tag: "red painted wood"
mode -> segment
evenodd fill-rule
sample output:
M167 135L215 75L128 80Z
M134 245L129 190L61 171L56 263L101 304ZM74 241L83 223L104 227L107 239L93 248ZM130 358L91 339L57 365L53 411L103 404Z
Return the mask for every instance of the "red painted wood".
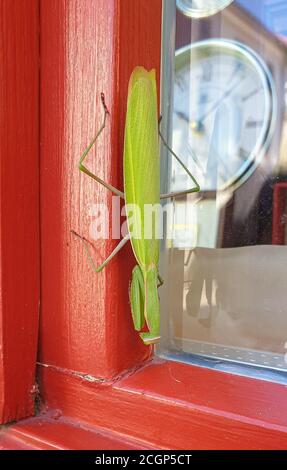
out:
M53 450L122 450L151 449L151 447L146 445L142 442L127 438L117 433L109 432L100 428L90 427L60 416L60 418L57 411L56 412L30 419L19 423L12 426L3 433L3 437L8 437L16 439L24 444L40 449ZM1 433L0 435L0 444L1 442Z
M273 213L272 236L272 244L277 245L285 245L285 237L286 225L285 216L287 201L287 183L284 182L274 184L273 201Z
M6 450L35 450L37 449L33 446L22 441L24 440L17 438L13 437L15 436L10 436L8 432L6 430L2 430L1 432L0 430L0 449L1 451Z
M118 187L122 188L122 153L127 84L132 68L138 64L159 69L161 8L161 0L98 0L94 3L87 0L41 1L41 131L42 153L41 158L42 267L42 305L40 362L41 392L48 406L61 409L62 413L83 422L147 442L158 448L231 449L281 449L287 446L287 418L284 409L286 387L173 363L152 364L120 381L114 380L117 375L142 363L150 356L150 350L144 348L132 328L127 293L128 282L134 261L128 246L101 275L94 275L88 266L82 246L69 235L72 228L87 237L89 227L88 204L95 202L112 202L109 193L76 170L75 166L81 153L101 123L99 92L104 91L112 115L107 130L99 142L97 156L89 159L90 167ZM106 256L114 246L114 241L97 242L98 262Z
M287 426L286 387L282 385L256 380L173 362L156 361L128 377L109 385L84 380L68 374L64 374L52 368L41 368L42 395L50 407L57 407L66 415L81 421L86 422L148 442L157 448L184 449L287 449Z
M89 208L90 203L107 203L111 208L111 194L86 176L80 174L76 167L79 157L99 127L103 117L100 101L100 92L105 92L107 104L112 114L106 129L97 146L97 156L92 155L87 162L92 170L117 186L122 188L122 154L124 121L128 78L134 65L139 64L159 70L160 54L161 0L99 0L95 1L85 0L43 0L41 4L41 177L42 285L41 344L40 362L101 378L109 378L146 360L151 354L150 349L144 346L133 329L128 298L128 286L131 270L135 262L128 246L118 255L102 273L95 275L89 266L82 244L69 233L72 228L88 238L90 225ZM108 240L95 242L97 252L96 263L104 259L118 241Z
M56 411L51 413L20 422L0 431L0 449L5 450L19 449L26 450L120 450L152 449L143 443L135 440L129 439L117 433L108 432L99 428L90 427L62 417Z
M0 290L1 294L0 301L0 423L22 418L33 414L33 395L31 391L34 381L36 357L39 299L39 162L38 89L39 65L39 20L37 0L1 0L0 27L0 202Z

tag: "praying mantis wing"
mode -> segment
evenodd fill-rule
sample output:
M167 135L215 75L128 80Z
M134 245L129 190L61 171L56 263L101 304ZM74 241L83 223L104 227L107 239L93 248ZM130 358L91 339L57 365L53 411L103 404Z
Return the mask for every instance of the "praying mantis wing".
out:
M135 205L135 211L133 211L132 222L128 222L128 226L131 237L132 248L139 264L144 271L158 265L159 257L159 242L154 231L155 225L147 227L147 218L144 219L145 207L160 203L160 171L158 125L157 98L155 70L147 71L142 67L135 67L130 79L128 93L124 150L124 181L125 201L128 208L130 204ZM153 220L149 216L149 221Z

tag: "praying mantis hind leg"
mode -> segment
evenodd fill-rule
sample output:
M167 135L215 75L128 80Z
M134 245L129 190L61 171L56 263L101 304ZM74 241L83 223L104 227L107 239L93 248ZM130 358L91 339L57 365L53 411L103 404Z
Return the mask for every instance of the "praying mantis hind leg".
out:
M96 141L104 129L105 128L107 115L109 115L110 114L105 102L104 94L102 92L101 94L101 100L104 110L104 119L102 124L96 135L84 152L81 157L78 166L80 170L114 193L122 198L124 198L124 193L108 183L107 183L91 172L84 164L84 162L88 154L94 145Z
M200 191L200 187L198 183L186 166L170 147L164 138L160 130L160 123L162 119L162 116L160 116L159 121L159 135L164 145L170 153L177 161L182 167L191 179L193 182L195 186L192 188L182 191L177 192L173 192L161 195L160 198L161 199L173 198Z
M83 237L74 231L70 231L76 236L83 241L84 247L93 270L97 273L99 273L112 259L121 249L127 242L129 239L129 234L124 237L118 244L109 256L105 259L103 263L97 267L96 266L90 252L89 245L94 246L84 237Z
M132 316L135 330L140 331L143 327L145 323L144 310L144 281L142 271L138 265L133 268L132 274L132 279L129 292L131 308Z

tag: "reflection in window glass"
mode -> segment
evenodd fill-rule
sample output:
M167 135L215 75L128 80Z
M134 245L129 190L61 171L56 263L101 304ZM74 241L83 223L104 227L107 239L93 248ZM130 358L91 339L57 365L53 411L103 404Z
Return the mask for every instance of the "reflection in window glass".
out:
M161 300L163 315L163 335L162 350L199 355L287 371L286 351L287 345L287 246L287 3L277 0L244 1L239 0L229 3L225 9L204 18L191 18L178 4L173 20L176 27L172 85L164 82L164 87L172 88L172 101L169 108L164 102L162 113L169 112L170 144L200 184L200 192L179 197L173 201L172 215L168 217L167 224L170 235L165 241L162 256L162 272L165 282L161 292ZM194 185L188 175L176 162L169 159L169 191L186 190Z

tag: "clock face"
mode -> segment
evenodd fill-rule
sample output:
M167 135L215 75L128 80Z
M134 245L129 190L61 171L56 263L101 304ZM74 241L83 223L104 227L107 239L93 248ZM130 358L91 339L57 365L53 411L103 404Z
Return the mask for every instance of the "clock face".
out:
M225 8L234 1L232 0L177 0L177 6L180 11L187 16L195 18L201 18L210 16Z
M240 185L248 178L266 153L275 124L276 106L275 94L272 77L267 67L255 52L238 42L218 39L213 39L193 44L177 52L175 63L174 102L173 115L173 149L183 160L199 183L202 190L216 190ZM172 170L173 176L173 190L180 190L191 185L187 175L175 166Z

